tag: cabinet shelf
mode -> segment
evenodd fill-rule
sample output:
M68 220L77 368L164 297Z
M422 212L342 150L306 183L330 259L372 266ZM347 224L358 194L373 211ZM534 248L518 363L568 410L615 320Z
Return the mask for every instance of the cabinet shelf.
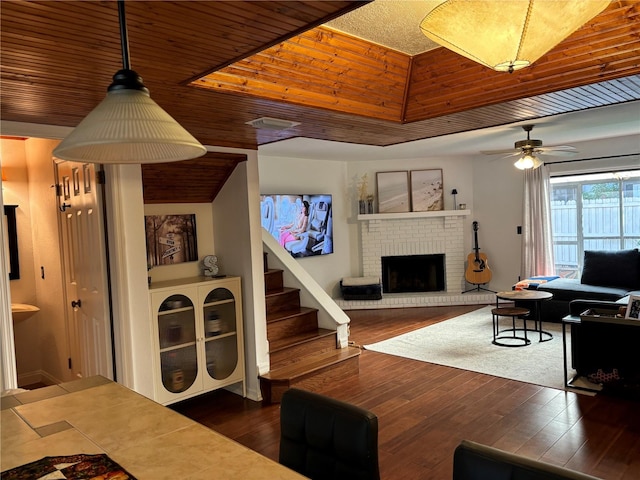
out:
M191 311L195 310L193 306L189 306L187 307L183 307L166 310L158 311L158 316L168 315L175 314L183 312Z
M218 340L224 339L224 338L237 335L237 332L233 331L235 332L229 332L218 335L213 336L205 337L205 342L213 341Z
M185 348L194 346L197 343L194 341L190 341L192 342L187 342L167 347L159 349L160 353L163 353L171 351L178 350Z
M225 304L234 303L234 300L232 299L226 299L222 300L211 302L206 303L202 306L205 308L209 307L222 305Z

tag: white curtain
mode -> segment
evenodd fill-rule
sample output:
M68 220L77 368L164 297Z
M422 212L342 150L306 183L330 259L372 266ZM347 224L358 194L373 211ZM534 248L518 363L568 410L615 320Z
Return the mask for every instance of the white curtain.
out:
M555 271L553 251L549 174L546 166L544 165L536 169L524 170L523 228L521 278L525 279L537 275L553 275Z

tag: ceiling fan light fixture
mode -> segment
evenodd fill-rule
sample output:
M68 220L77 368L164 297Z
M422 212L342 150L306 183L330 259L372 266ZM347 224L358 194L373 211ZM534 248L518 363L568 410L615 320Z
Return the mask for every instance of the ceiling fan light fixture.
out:
M475 0L448 0L441 3L427 14L420 24L423 34L435 42L461 55L497 71L512 72L529 66L588 21L603 11L609 4L610 0L550 0L546 1L534 0L507 0L497 1Z
M153 100L139 75L129 68L128 47L124 14L124 0L118 0L124 68L116 73L105 97L52 152L55 157L65 160L81 162L115 164L129 164L160 163L193 159L205 154L207 149Z
M514 164L515 167L521 170L534 169L539 167L544 164L538 157L531 152L525 152L523 156L518 159Z

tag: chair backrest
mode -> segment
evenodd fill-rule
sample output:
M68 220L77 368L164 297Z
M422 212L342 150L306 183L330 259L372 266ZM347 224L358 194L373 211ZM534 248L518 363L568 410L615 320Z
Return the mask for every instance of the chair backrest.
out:
M284 393L281 402L281 413L280 422L281 430L279 460L280 463L314 480L364 479L379 480L378 453L378 421L376 415L362 408L320 394L293 388Z

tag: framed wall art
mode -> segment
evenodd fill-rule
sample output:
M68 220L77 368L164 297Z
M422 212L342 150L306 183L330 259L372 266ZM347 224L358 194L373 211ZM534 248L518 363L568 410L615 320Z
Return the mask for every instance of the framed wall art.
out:
M431 211L439 211L444 209L442 169L431 169L427 170L415 170L410 172L411 196L412 211L416 212Z
M196 214L180 214L176 215L145 215L145 227L147 251L147 263L149 267L195 261L198 261L196 223Z
M377 172L376 176L377 184L378 208L379 213L387 213L410 212L410 207L408 173L407 171L393 171L391 172Z
M630 295L628 305L626 311L625 318L629 319L633 319L640 320L640 295Z

